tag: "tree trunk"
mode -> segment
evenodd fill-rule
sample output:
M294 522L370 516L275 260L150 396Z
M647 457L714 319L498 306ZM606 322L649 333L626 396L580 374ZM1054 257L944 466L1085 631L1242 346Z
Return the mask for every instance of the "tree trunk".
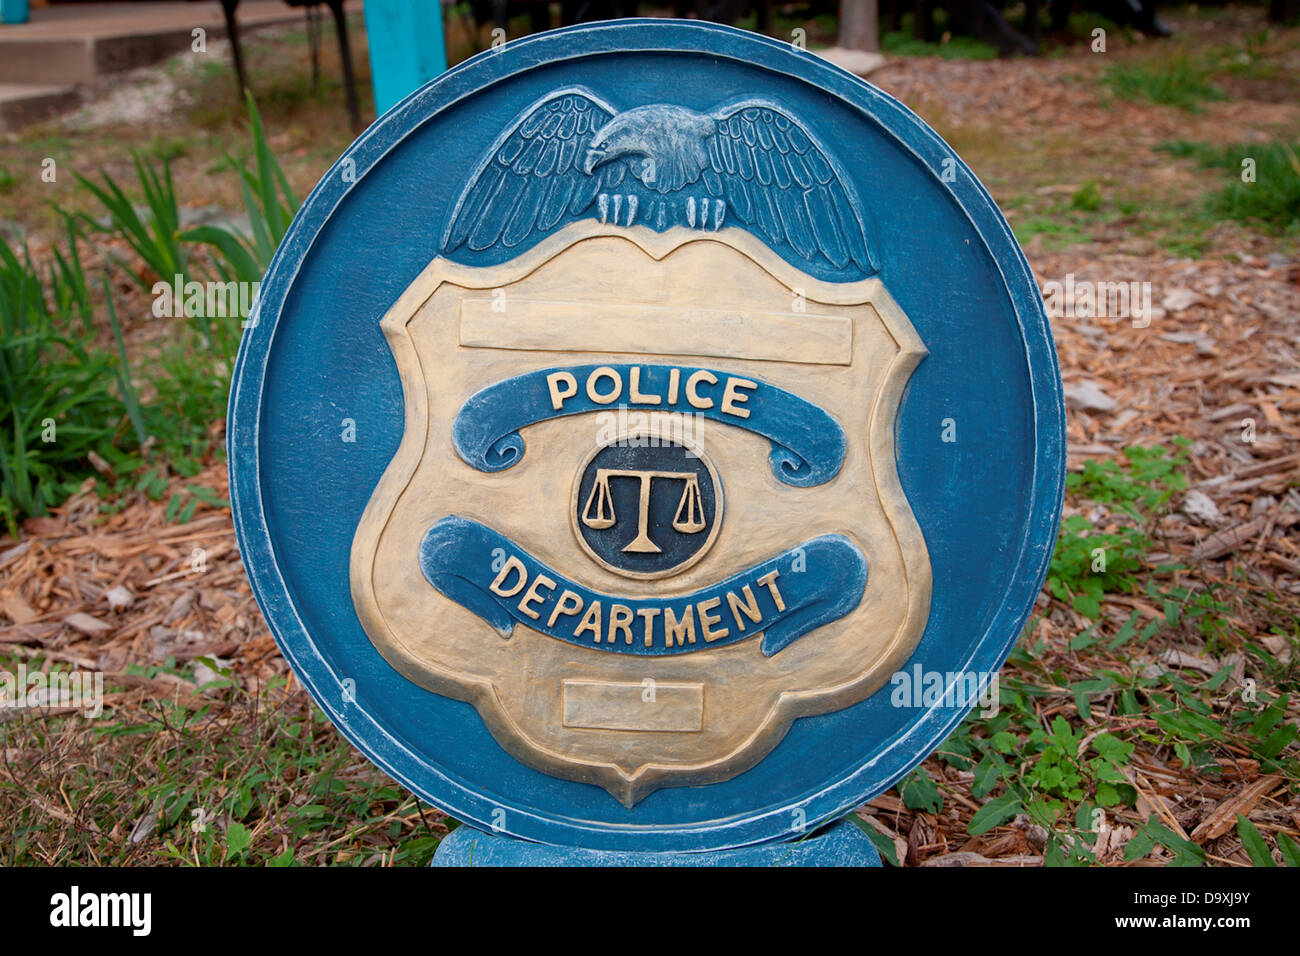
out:
M873 52L879 52L878 21L878 0L841 0L838 45L845 49Z

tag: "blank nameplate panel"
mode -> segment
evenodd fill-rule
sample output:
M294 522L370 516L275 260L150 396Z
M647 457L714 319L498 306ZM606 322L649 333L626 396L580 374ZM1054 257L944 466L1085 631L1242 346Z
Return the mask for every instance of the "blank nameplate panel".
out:
M656 355L717 357L830 365L849 365L852 359L852 323L846 317L785 312L737 311L698 308L687 311L667 305L603 302L593 309L593 303L466 298L461 305L461 345L470 347L571 352L620 352ZM502 321L508 308L509 322Z
M563 682L563 720L566 727L604 730L673 733L691 733L700 731L703 725L704 689L703 684L661 683L648 679L642 683L625 683L601 681L567 680Z

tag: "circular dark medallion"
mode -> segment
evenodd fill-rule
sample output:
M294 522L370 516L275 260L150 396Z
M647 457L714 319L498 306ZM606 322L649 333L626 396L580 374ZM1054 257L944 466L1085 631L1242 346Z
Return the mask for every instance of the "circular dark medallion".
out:
M571 503L571 524L583 549L604 568L632 578L653 579L680 572L702 558L716 538L722 518L722 489L713 467L699 448L649 433L631 433L595 449L578 471Z

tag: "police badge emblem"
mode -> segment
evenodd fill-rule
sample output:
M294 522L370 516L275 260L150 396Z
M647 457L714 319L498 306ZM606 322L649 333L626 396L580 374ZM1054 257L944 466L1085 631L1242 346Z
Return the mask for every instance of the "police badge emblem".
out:
M934 172L956 158L912 116L865 84L784 45L713 25L634 20L539 36L456 69L382 118L349 152L356 184L323 179L269 273L257 326L245 341L232 402L231 454L238 526L258 596L289 659L342 730L394 775L461 818L535 840L612 847L711 848L789 835L854 804L914 764L969 705L899 713L879 690L909 662L996 670L1040 583L1059 505L1060 383L1043 315L1020 252L972 175L948 188ZM330 417L350 420L359 439L330 451L313 444ZM293 479L313 482L309 501L287 494ZM939 435L951 420L966 436L954 443Z

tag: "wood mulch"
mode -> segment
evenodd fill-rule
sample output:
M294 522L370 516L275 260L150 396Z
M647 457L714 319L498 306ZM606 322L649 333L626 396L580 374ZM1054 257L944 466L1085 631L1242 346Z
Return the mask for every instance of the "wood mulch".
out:
M170 493L155 503L139 492L120 512L104 518L92 478L83 491L47 517L26 520L21 542L0 538L0 611L10 622L0 629L0 644L10 651L39 653L43 658L105 673L106 682L140 685L146 691L173 698L183 682L165 675L146 681L126 671L128 665L150 666L172 659L181 664L202 657L230 663L249 687L289 673L253 599L238 553L229 510L201 506L188 524L170 524L163 515ZM199 475L175 484L202 484L226 498L227 478L224 463L214 461Z

